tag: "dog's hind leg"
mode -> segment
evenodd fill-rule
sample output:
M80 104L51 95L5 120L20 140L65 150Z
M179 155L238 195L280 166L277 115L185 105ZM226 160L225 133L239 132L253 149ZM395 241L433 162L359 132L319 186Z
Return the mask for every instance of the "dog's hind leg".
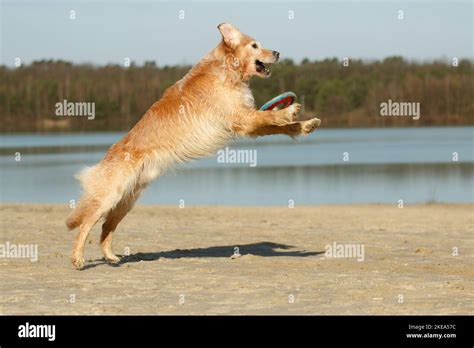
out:
M123 197L116 207L111 210L108 214L102 227L102 231L100 241L101 248L104 254L105 259L110 262L117 263L121 260L113 252L112 246L112 242L113 234L117 227L120 222L133 207L141 192L143 188L137 188L129 194Z
M101 216L97 212L93 212L92 214L84 216L81 224L79 228L79 231L75 238L73 250L71 257L71 261L74 266L78 269L82 269L84 265L84 251L85 243L90 232L92 228L97 222Z

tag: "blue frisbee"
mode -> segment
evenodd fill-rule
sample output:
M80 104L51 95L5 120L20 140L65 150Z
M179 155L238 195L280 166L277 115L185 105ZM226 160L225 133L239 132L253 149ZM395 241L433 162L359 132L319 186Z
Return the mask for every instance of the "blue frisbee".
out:
M285 108L289 106L295 102L297 98L295 93L294 93L290 91L279 95L276 97L265 103L260 109L262 111L268 110L272 110L276 108L281 109Z

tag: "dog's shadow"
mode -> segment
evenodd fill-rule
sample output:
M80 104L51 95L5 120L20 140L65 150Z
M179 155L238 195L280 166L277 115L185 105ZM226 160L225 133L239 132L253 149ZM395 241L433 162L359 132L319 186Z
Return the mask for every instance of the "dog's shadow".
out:
M95 260L83 268L86 269L93 268L101 265L108 264L112 266L118 267L124 264L143 261L154 261L163 258L171 259L182 258L230 258L238 247L238 252L242 255L253 255L267 257L289 256L292 257L306 257L318 255L324 253L324 251L312 251L290 250L296 248L293 246L269 242L260 242L257 243L242 245L216 246L204 248L186 249L177 249L169 251L142 253L137 253L129 255L120 255L121 259L119 263L115 264L108 263L105 259Z

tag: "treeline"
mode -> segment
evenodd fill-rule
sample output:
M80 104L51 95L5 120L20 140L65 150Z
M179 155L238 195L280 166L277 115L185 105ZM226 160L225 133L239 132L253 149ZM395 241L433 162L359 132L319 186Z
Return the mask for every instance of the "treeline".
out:
M324 127L346 127L456 125L474 125L473 62L468 60L460 60L457 65L439 61L424 63L409 62L399 57L391 57L382 61L366 62L359 60L350 60L348 67L335 58L318 61L303 60L299 65L288 59L274 66L272 78L266 79L253 79L252 86L257 106L285 91L294 91L304 106L304 113L315 115L322 119ZM0 67L0 100L1 132L90 131L122 131L130 129L150 106L155 101L159 99L165 89L183 76L191 68L186 66L159 67L153 62L146 62L142 67L133 64L129 67L114 65L98 67L91 65L73 65L67 61L38 61L18 68ZM380 104L389 100L403 102L420 102L421 116L418 121L408 117L380 117ZM55 105L65 99L70 102L95 102L95 119L89 121L87 117L59 117L55 115Z

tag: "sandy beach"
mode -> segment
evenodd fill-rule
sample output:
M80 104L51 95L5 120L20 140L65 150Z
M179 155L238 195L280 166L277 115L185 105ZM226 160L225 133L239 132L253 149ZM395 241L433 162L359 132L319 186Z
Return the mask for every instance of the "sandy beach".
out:
M118 267L104 263L98 243L99 225L94 228L86 248L86 268L81 271L75 270L68 260L74 233L65 229L64 221L69 210L68 206L3 204L1 208L0 242L5 252L13 246L37 245L38 261L4 254L0 259L0 314L324 314L474 314L474 206L467 204L406 205L401 209L394 205L362 205L297 207L293 208L189 207L137 206L124 220L115 234L114 251L123 257ZM349 246L342 258L337 256L338 245ZM358 255L346 254L351 247L359 251ZM332 256L326 250L334 251Z

